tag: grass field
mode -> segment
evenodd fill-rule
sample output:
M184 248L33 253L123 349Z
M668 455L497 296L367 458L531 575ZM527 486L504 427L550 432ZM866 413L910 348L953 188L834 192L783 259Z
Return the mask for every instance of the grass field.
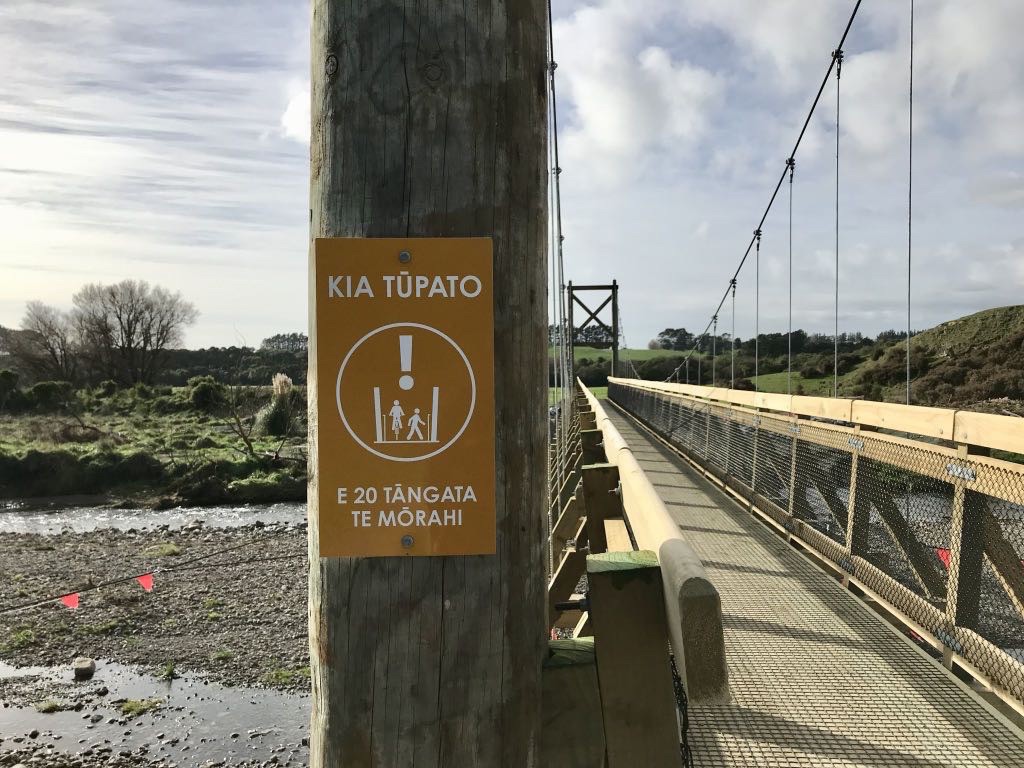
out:
M677 356L685 353L673 350L658 349L654 350L644 349L624 349L619 350L620 362L629 359L637 362L660 357ZM611 360L611 348L603 348L583 347L575 347L575 357L577 361L584 358L594 360L601 358ZM551 347L550 352L551 356L555 356L557 348Z
M833 393L833 377L804 379L797 371L792 374L792 394L799 394L798 390L802 387L802 394L813 396L823 396L830 397ZM751 377L751 382L756 382L757 388L761 391L786 394L787 388L787 372L764 374L757 377ZM852 372L839 377L839 393L840 397L844 396L844 385L851 383L855 377Z
M553 405L560 401L560 388L554 387L549 387L549 405ZM592 393L599 399L607 397L607 386L603 387L594 387L590 388Z
M254 425L270 400L269 387L246 388L234 407L225 402L207 412L194 406L185 388L160 388L133 388L102 395L84 390L74 394L69 404L48 412L0 414L0 498L111 493L143 503L166 497L197 504L233 501L301 500L305 493L305 462L300 454L305 445L304 404L296 394L295 418L286 439L264 434ZM231 425L237 415L245 436L244 440Z

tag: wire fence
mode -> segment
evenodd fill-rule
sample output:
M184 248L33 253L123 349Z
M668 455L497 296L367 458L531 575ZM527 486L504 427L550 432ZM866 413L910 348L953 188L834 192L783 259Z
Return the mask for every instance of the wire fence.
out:
M893 609L954 663L985 679L1019 704L1024 704L1024 466L976 454L973 446L920 437L889 434L849 422L765 411L672 390L673 385L610 381L608 396L763 515L799 539Z

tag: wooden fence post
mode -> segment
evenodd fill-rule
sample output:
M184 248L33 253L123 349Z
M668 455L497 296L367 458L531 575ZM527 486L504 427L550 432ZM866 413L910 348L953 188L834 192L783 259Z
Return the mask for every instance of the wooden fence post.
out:
M549 642L549 655L543 666L542 701L543 716L540 767L557 766L563 768L604 768L605 742L593 638L554 641Z
M601 430L596 429L581 430L580 436L582 447L582 462L586 465L600 463L606 460L602 442L603 436Z
M582 489L584 496L587 523L586 527L591 553L599 553L607 551L607 543L604 526L604 519L623 516L621 499L617 492L619 481L618 467L613 464L595 464L583 467Z
M587 570L589 583L590 619L593 624L609 768L677 768L680 763L680 734L669 657L669 646L661 575L656 554L649 551L629 551L587 556Z
M310 237L440 237L485 236L493 238L497 500L497 555L455 557L319 558L317 548L319 518L336 511L318 508L316 397L334 398L333 392L317 392L315 328L310 332L309 435L310 636L312 695L311 768L499 766L513 768L539 764L541 669L545 652L543 531L546 507L547 403L546 253L547 13L543 0L492 1L406 5L388 0L312 0L312 101ZM313 318L322 293L311 284L310 309Z

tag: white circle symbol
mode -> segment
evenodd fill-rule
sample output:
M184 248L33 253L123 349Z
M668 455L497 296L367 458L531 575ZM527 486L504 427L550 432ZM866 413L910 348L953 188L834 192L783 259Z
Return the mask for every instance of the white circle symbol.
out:
M415 462L431 458L444 452L460 438L467 428L475 408L476 396L476 384L473 369L465 353L454 340L441 331L425 324L406 322L400 322L381 326L367 333L354 344L344 358L340 366L336 382L336 401L340 417L346 429L352 438L367 451L386 460L398 462ZM470 383L470 401L465 420L453 437L440 447L422 456L406 457L398 457L389 455L377 450L366 443L356 432L347 419L341 397L341 387L345 369L356 350L367 340L380 333L397 328L415 328L435 334L446 341L458 354L466 367ZM413 382L412 377L407 375L400 378L399 385L402 389L411 389Z

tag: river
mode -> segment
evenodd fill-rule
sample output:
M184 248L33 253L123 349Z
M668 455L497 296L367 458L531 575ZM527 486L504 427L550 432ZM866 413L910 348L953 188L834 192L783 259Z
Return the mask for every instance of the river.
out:
M207 527L226 528L246 526L256 522L271 523L298 523L306 520L306 503L282 503L267 505L218 506L212 507L181 507L158 511L144 508L124 509L90 506L71 506L55 508L43 508L8 501L5 507L0 507L0 534L15 533L59 534L63 529L79 533L108 528L146 530L165 525L173 529L180 528L195 520L202 520Z

